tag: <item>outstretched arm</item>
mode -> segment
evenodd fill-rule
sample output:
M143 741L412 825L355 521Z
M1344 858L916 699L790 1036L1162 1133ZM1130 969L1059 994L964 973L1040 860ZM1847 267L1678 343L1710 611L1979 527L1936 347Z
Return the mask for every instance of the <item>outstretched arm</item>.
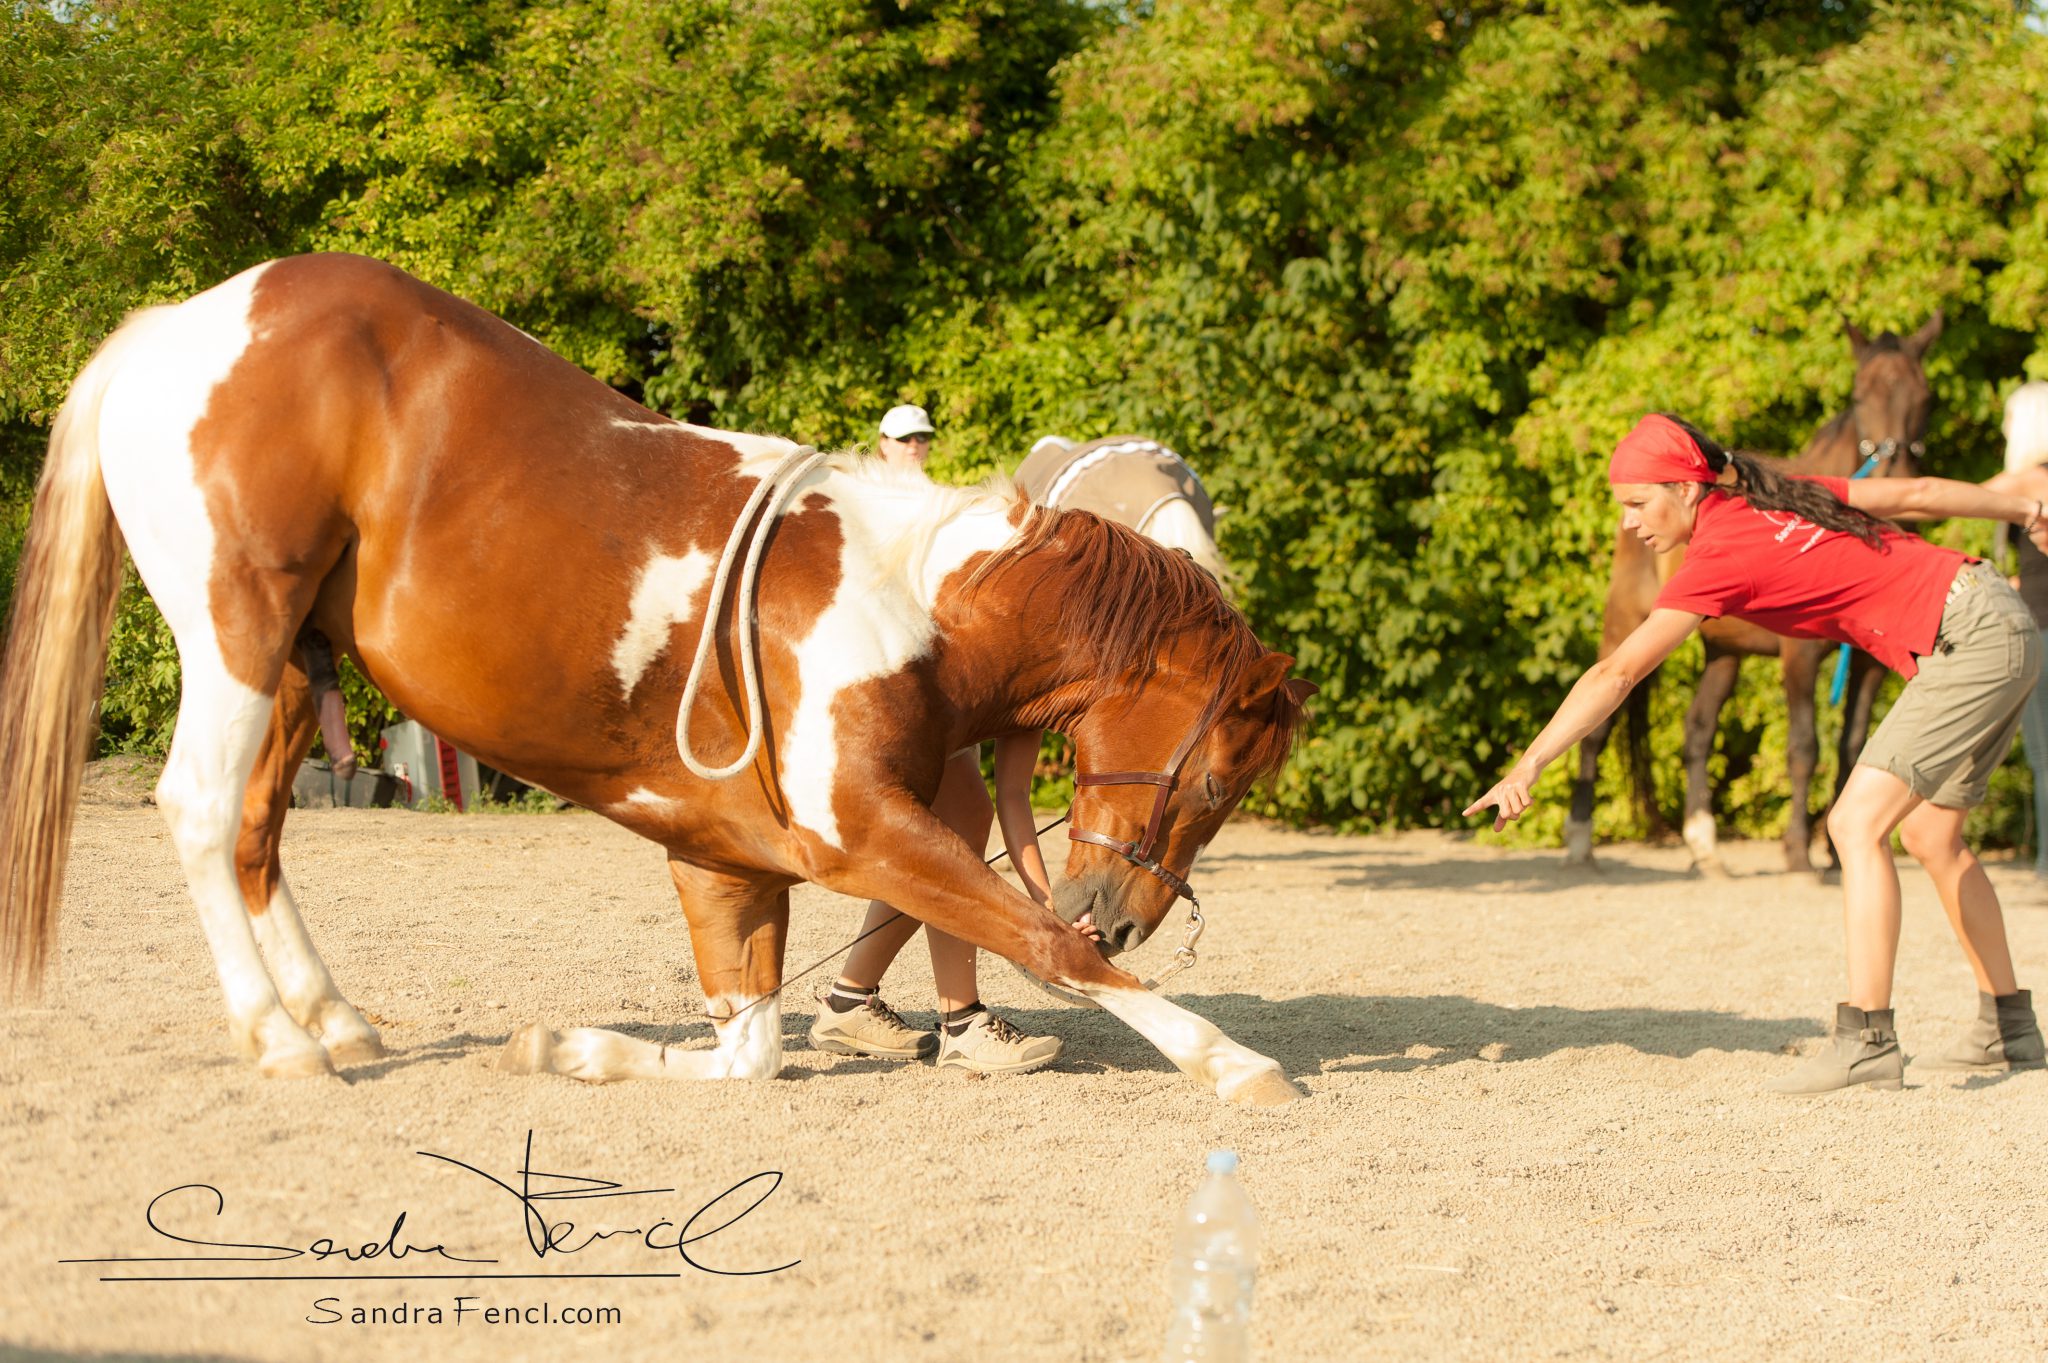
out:
M1570 748L1617 709L1633 689L1691 634L1705 617L1692 612L1657 608L1609 655L1584 672L1554 716L1505 777L1463 812L1468 816L1489 807L1496 809L1495 830L1525 813L1532 803L1531 789L1549 763Z
M1918 520L1963 517L2006 522L2026 528L2040 547L2048 547L2048 511L2044 511L2044 500L2048 500L2048 478L2035 479L2009 474L1994 478L1983 485L1932 477L1904 479L1878 478L1855 480L1848 484L1848 505L1884 519Z
M1031 777L1039 750L1040 734L1036 729L1005 734L995 741L995 799L998 821L1009 856L1030 895L1042 905L1050 902L1049 877L1038 846L1035 823L1029 799Z

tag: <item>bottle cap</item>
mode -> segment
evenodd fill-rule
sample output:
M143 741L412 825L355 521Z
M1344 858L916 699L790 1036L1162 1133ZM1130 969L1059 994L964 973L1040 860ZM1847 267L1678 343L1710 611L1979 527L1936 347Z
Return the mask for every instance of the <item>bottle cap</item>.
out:
M1239 1163L1239 1156L1232 1150L1217 1150L1209 1153L1206 1159L1206 1167L1210 1173L1226 1174L1235 1173Z

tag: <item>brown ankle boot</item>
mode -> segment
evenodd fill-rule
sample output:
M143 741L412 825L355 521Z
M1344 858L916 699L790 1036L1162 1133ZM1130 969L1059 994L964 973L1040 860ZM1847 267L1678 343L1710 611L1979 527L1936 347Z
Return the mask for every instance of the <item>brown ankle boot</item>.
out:
M1788 1075L1767 1082L1767 1089L1780 1093L1810 1095L1861 1085L1895 1091L1903 1087L1903 1060L1894 1026L1893 1009L1865 1010L1838 1003L1833 1034L1823 1048Z
M1999 996L1981 993L1979 1017L1968 1033L1927 1064L1929 1069L1953 1071L2002 1072L2017 1068L2036 1068L2044 1064L2044 1039L2032 1008L2030 990Z

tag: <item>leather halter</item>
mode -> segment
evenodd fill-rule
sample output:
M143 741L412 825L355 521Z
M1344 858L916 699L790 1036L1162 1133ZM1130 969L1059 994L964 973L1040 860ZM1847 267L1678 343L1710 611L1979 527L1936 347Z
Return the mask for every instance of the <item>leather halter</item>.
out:
M1070 825L1068 839L1105 847L1135 866L1144 869L1199 909L1199 902L1188 881L1165 868L1152 854L1169 796L1177 786L1180 770L1202 736L1206 733L1221 707L1223 696L1220 688L1192 727L1176 747L1163 771L1077 772L1074 778L1077 787L1128 784L1151 784L1157 789L1142 838L1133 843Z

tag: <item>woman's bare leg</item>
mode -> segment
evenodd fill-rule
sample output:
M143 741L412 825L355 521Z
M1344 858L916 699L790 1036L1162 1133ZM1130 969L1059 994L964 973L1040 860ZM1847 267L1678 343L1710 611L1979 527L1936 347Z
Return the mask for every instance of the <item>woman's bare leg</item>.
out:
M1896 868L1890 849L1890 834L1922 802L1900 778L1883 769L1858 764L1828 815L1828 829L1841 859L1850 1005L1864 1010L1889 1009L1900 927L1900 894Z
M932 808L935 815L977 853L986 847L994 813L980 770L978 750L968 750L949 758ZM944 1013L955 1013L978 1002L977 949L965 941L936 928L926 928L939 1006Z
M2011 995L2017 988L1998 896L1978 860L1964 842L1961 831L1968 811L1922 803L1901 822L1899 831L1906 848L1931 876L1981 992L1992 996Z

